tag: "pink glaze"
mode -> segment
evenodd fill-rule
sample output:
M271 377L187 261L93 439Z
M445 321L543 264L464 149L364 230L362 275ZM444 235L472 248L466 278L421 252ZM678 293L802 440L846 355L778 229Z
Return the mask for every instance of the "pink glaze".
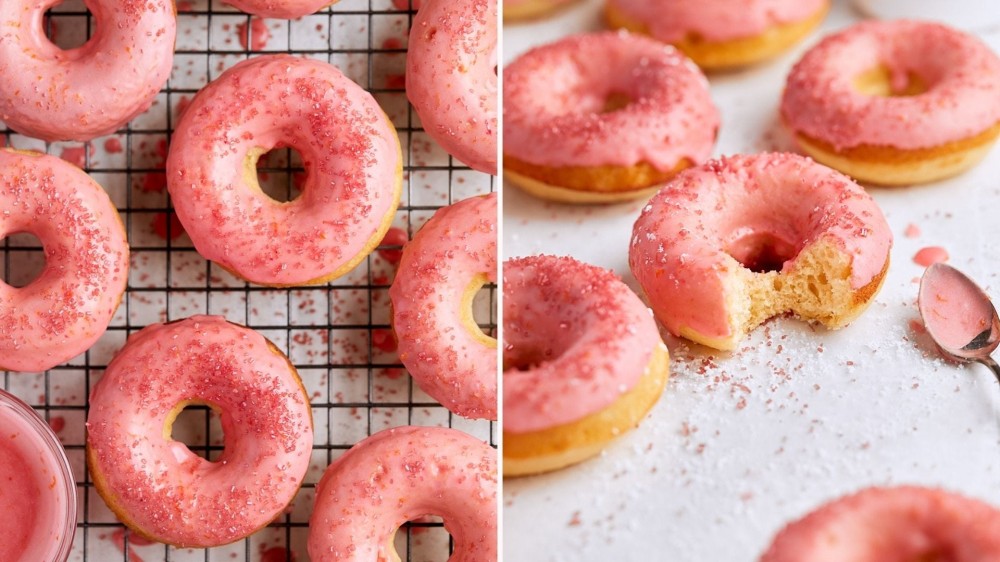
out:
M224 0L224 2L246 13L266 18L294 19L315 13L337 2L339 0Z
M608 0L608 3L630 19L647 25L652 36L664 42L676 42L692 36L697 36L707 41L718 42L754 37L762 34L774 26L795 23L808 19L825 7L826 0L722 0Z
M299 378L286 357L257 332L212 316L195 316L178 322L152 325L131 336L122 350L116 355L91 394L86 456L99 491L107 503L134 531L159 541L187 547L207 547L230 543L247 536L279 516L297 492L309 465L313 440L311 408ZM193 454L184 444L163 435L172 410L186 402L208 404L220 415L226 448L214 463Z
M449 562L496 562L498 558L497 515L497 454L494 449L462 432L447 428L404 426L379 432L363 440L330 465L317 485L315 508L309 522L308 553L313 562L397 560L392 544L393 535L403 523L428 515L439 515L455 544Z
M573 422L605 409L634 387L644 374L658 345L662 345L653 317L637 296L612 272L565 257L533 256L505 261L503 269L503 384L504 432L523 433L541 430Z
M946 261L950 258L947 250L939 246L931 246L922 248L914 255L913 260L915 263L924 267L928 267L933 264Z
M76 491L69 465L59 441L43 420L27 405L0 389L0 531L0 560L11 562L63 561L67 559L72 545L76 522Z
M49 369L82 353L92 346L105 331L117 308L127 283L129 260L129 250L125 232L116 208L103 189L81 170L59 158L0 148L0 240L13 233L27 232L36 235L44 249L46 264L40 275L24 288L14 288L0 281L0 370L39 371Z
M95 20L96 28L90 40L81 47L65 51L56 46L46 37L43 25L44 12L62 0L6 0L0 3L0 97L0 119L16 131L48 141L67 140L87 140L114 132L150 106L171 73L176 29L176 18L172 0L84 0Z
M497 112L498 100L497 77L497 0L425 0L413 21L410 34L406 74L406 93L418 114L426 132L450 154L473 169L493 175L497 174Z
M506 6L518 6L533 2L538 0L504 0L503 5ZM546 0L546 3L553 6L566 4L573 0Z
M698 164L710 156L719 124L719 115L710 98L707 80L691 62L674 48L644 37L623 32L603 32L575 36L529 51L504 69L504 154L533 164L548 166L632 166L645 161L663 172L673 170L683 158ZM632 101L628 106L613 112L601 113L610 94L624 94Z
M194 98L175 130L167 163L168 186L176 212L200 254L256 284L287 285L314 283L337 272L343 273L367 255L381 239L398 204L402 164L396 132L372 96L327 63L276 54L243 61L221 75ZM301 153L307 173L301 196L289 203L278 203L249 182L257 172L247 159L281 146L291 146Z
M936 23L901 21L866 21L827 37L804 56L789 75L781 106L781 116L790 130L828 143L840 150L860 145L888 146L903 149L929 148L972 137L1000 122L1000 59L980 39ZM894 88L901 91L907 85L909 73L920 77L930 89L921 95L881 97L862 94L852 85L856 76L882 65L890 71Z
M939 490L915 487L870 488L827 504L788 526L778 534L759 562L902 562L939 560L950 562L982 562L1000 560L1000 511L984 502Z
M634 226L629 259L632 272L644 290L658 319L675 335L687 327L708 338L728 338L731 334L724 282L735 268L742 267L730 254L740 255L744 242L767 236L779 253L796 257L803 248L819 241L831 242L851 258L851 287L856 290L870 283L884 268L891 244L891 232L879 207L865 191L846 176L798 155L774 153L723 158L683 171L646 204ZM794 271L796 261L793 257L784 262L781 272Z
M493 194L464 200L437 211L406 246L394 281L389 290L400 359L421 389L455 413L470 418L495 420L497 416L497 361L496 342L477 329L472 333L465 322L472 319L471 310L463 310L463 297L476 278L493 283L497 281L497 194Z
M949 267L930 267L921 280L918 303L921 316L927 329L933 334L936 341L943 347L950 350L960 350L984 334L989 334L985 341L996 341L1000 327L994 321L994 309L988 297L983 294L976 284L957 271Z

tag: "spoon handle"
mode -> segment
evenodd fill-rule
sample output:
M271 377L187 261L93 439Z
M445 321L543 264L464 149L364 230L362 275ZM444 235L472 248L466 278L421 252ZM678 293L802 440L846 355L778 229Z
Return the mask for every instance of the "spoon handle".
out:
M1000 365L990 357L988 356L981 358L980 362L991 369L999 383L1000 381Z

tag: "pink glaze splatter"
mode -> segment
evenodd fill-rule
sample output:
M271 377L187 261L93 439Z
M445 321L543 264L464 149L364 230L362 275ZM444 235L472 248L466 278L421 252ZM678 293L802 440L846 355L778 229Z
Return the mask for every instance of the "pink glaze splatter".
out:
M903 235L907 238L918 238L921 234L921 229L915 224L911 223L907 225Z
M376 348L385 352L391 352L396 351L398 344L392 330L382 329L373 329L371 334L372 344Z
M60 158L82 169L86 166L86 161L90 144L85 142L84 146L63 148L60 155Z
M243 49L259 51L265 49L271 36L270 31L265 20L254 16L250 21L249 30L247 23L241 23L236 26L239 41Z
M402 257L404 245L408 242L409 238L407 233L404 229L397 227L392 227L387 232L379 246L378 252L381 257L388 262L394 264L398 264Z
M105 141L104 145L104 149L106 153L112 154L123 153L123 146L121 140L117 137L111 137Z
M169 213L161 212L155 214L151 226L154 233L160 238L164 240L170 239L171 240L176 240L185 234L184 227L177 217L175 213ZM169 235L168 232L168 222L169 224Z
M931 246L920 249L912 258L915 263L924 267L928 267L933 264L946 261L950 258L947 250L939 246Z
M52 416L49 420L49 424L52 429L55 433L59 433L65 428L66 422L64 416Z

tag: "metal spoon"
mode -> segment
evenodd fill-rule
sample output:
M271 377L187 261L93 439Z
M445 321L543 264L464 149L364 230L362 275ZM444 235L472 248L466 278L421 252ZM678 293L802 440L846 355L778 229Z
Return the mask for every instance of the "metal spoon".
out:
M954 268L942 263L936 263L927 268L921 280L918 301L918 307L925 326L931 337L945 355L959 362L978 362L989 367L1000 383L1000 365L989 356L1000 344L1000 318L988 295L969 278Z

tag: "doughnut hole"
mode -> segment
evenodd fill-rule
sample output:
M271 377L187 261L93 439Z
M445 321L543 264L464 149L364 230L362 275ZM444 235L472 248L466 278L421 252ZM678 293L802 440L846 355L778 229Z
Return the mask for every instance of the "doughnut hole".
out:
M514 318L504 317L504 344L502 362L503 371L527 371L543 364L556 360L564 354L575 344L582 322L572 322L562 319L558 324L558 332L541 335L536 333L534 327L539 326L547 326L552 320L548 317L536 318L540 311L526 311Z
M629 106L633 102L632 97L625 93L612 91L613 92L608 93L604 101L603 107L600 113L604 114L616 112Z
M731 242L726 249L727 253L748 269L754 272L761 273L780 271L786 262L794 257L798 252L797 246L769 232L752 232L739 237Z
M4 238L0 238L2 242L0 249L0 280L13 288L22 288L32 283L41 275L45 268L46 262L45 254L40 240L34 235L29 233L16 233Z
M461 307L463 324L475 339L495 348L496 344L495 336L496 332L496 283L490 283L485 274L480 273L474 276L463 294Z
M301 195L307 175L307 171L300 152L294 148L279 146L272 149L249 155L248 168L255 168L257 184L262 192L270 198L279 203L286 203L294 201Z
M863 72L854 78L854 87L863 94L875 97L898 97L915 96L925 93L929 88L926 82L917 74L909 72L895 76L886 66L881 65Z
M168 414L164 429L164 439L181 442L194 454L210 462L216 462L224 449L221 445L213 445L213 443L223 443L223 433L220 417L213 407L207 403L195 401L186 401L178 405Z
M96 29L96 19L92 17L88 18L84 13L88 11L86 6L82 0L68 0L64 1L57 1L50 9L45 12L41 25L45 36L51 43L60 49L66 51L76 50L84 46L95 33ZM51 9L59 7L58 11Z
M390 546L387 550L390 554L389 560L393 562L400 560L447 560L451 553L451 535L444 526L442 518L432 515L426 515L407 522L398 528L390 542Z

